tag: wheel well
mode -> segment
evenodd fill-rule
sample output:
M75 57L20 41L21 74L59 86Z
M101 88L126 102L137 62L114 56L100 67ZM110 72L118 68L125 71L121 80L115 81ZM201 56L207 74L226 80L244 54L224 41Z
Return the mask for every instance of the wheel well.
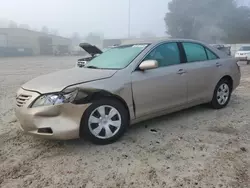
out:
M118 101L123 105L124 105L125 108L128 114L129 120L130 122L130 113L127 103L126 104L125 100L118 96L103 90L102 91L98 91L94 93L92 93L90 99L88 100L89 102L103 98L111 98ZM80 137L82 137L82 122L84 114L83 113L81 120L79 134Z
M112 98L118 101L122 104L123 104L127 111L130 118L130 114L128 106L124 99L123 99L119 96L111 93L104 90L99 90L101 91L98 91L91 93L86 101L85 100L80 103L91 103L91 101L98 100L102 98Z
M232 76L227 75L223 77L222 76L221 80L228 80L230 85L231 89L233 88L233 81L231 77Z
M127 103L124 101L125 100L120 97L116 95L113 95L113 94L109 96L104 96L102 97L113 98L115 100L119 101L125 108L128 114L129 119L130 121L130 113Z
M127 111L130 118L130 114L128 106L124 99L123 99L119 96L113 94L106 91L102 91L94 93L92 97L92 101L95 100L97 100L101 98L112 98L118 101L122 104L123 104Z

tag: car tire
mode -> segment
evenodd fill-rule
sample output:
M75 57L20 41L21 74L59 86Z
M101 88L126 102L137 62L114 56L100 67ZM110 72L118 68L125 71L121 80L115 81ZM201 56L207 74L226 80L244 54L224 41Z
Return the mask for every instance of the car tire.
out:
M221 109L227 106L230 100L231 96L232 89L232 85L230 81L231 80L225 79L221 79L216 86L214 91L213 98L211 102L211 104L212 108L217 109Z
M250 63L249 59L247 62L247 65L249 65Z
M93 101L93 102L86 110L83 115L81 123L80 134L81 137L85 138L95 144L104 145L112 143L118 140L125 132L129 124L129 114L127 110L123 104L119 101L115 99L111 98L104 98L102 99Z

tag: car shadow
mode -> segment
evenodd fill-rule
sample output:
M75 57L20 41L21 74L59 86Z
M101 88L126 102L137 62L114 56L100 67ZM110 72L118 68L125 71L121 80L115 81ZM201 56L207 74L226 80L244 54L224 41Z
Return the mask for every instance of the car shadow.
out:
M145 134L145 129L147 133L149 131L153 133L160 132L162 128L167 128L169 132L177 127L184 130L187 129L192 129L194 128L192 124L182 122L189 121L190 117L191 119L195 118L199 119L199 117L205 114L208 114L212 112L224 114L224 109L218 110L213 109L207 104L204 104L200 105L189 108L179 111L164 115L147 120L140 122L130 126L125 134L117 143L121 142L125 142L130 139L135 140L136 135L141 134ZM94 144L93 144L88 141L84 139L73 139L75 140L62 141L58 141L63 143L68 146L73 146L77 147L78 146L82 147L85 146L86 148L93 147ZM233 95L232 98L233 99L229 104L227 108L231 108L233 109L237 108L239 104L238 100L240 99L238 95Z
M193 107L176 112L170 113L171 114L164 115L140 122L130 126L127 131L123 138L119 141L127 140L133 136L133 132L143 132L145 128L150 130L152 132L156 132L158 131L153 128L157 127L159 128L161 122L168 123L168 121L174 121L180 118L190 117L191 116L195 116L199 113L204 113L204 111L211 111L213 110L208 107L209 106L205 104ZM77 139L73 140L63 141L65 145L77 146L81 146L81 148L84 144L86 147L93 146L89 141L82 139ZM175 128L175 124L171 123L166 127L170 130L173 128ZM185 129L189 127L183 127ZM164 126L163 124L162 127Z
M143 127L146 128L153 127L157 125L157 122L162 122L173 121L180 118L186 118L184 117L194 116L199 113L206 111L213 111L213 109L209 108L210 107L206 104L201 104L203 105L200 105L185 109L175 112L170 113L168 114L153 118L149 120L142 121L142 122L131 125L130 129L131 131L135 130L140 129Z

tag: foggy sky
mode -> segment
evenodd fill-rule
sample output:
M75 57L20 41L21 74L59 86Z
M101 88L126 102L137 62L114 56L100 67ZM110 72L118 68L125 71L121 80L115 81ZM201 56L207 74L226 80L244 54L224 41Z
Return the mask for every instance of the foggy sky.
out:
M50 29L57 29L62 36L71 36L72 32L77 32L82 36L83 36L90 32L97 32L104 33L105 38L127 37L128 33L128 4L129 0L0 0L0 18L16 21L19 24L28 24L31 28L35 28L39 30L45 25ZM131 35L136 36L140 35L141 32L151 32L158 36L165 36L165 30L164 18L165 14L168 10L168 2L171 0L131 0Z

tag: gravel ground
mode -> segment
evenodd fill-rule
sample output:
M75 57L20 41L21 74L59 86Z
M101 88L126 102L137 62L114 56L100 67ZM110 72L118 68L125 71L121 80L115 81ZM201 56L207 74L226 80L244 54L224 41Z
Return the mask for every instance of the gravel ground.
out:
M204 105L196 107L169 115L141 123L132 127L121 140L111 145L103 146L98 146L79 140L61 142L44 140L23 134L19 129L19 125L14 115L13 109L15 105L15 92L21 84L39 75L74 66L77 57L27 57L23 58L6 58L0 59L0 187L9 188L21 187L40 188L64 187L83 188L107 187L114 188L129 187L133 188L158 187L169 187L202 188L206 187L217 188L217 187L250 188L250 93L250 66L241 63L242 75L241 84L234 93L228 107L221 110L213 110Z

